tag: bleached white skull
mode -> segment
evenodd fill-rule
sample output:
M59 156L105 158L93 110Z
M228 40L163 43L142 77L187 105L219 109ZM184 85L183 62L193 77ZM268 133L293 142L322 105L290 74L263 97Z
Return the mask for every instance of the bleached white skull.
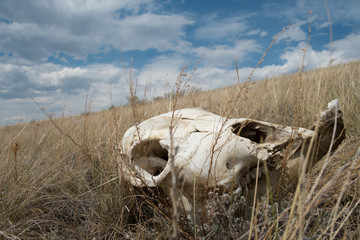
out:
M149 119L127 130L122 140L122 152L125 156L120 162L124 178L136 186L141 187L146 186L163 188L167 194L171 186L171 177L169 160L173 159L175 168L178 175L186 207L190 208L189 202L193 202L194 197L198 203L207 195L205 189L209 187L218 187L225 191L234 191L242 194L254 188L252 181L256 178L257 165L266 163L270 173L271 182L277 183L282 167L286 169L285 173L288 179L296 180L303 160L301 153L305 154L311 139L318 133L311 129L286 127L275 124L244 118L229 119L217 115L201 108L190 108L167 113ZM337 100L330 103L327 110L323 112L318 122L322 132L326 128L331 135L336 115L338 124L342 126L338 128L340 137L343 126L341 119L342 114L338 109L338 104ZM263 178L259 183L259 189L266 189L266 182ZM330 142L325 143L320 143L317 148L325 144L329 148ZM193 193L196 185L196 197ZM319 153L315 158L320 159ZM262 175L260 170L258 178ZM128 158L128 162L123 161Z

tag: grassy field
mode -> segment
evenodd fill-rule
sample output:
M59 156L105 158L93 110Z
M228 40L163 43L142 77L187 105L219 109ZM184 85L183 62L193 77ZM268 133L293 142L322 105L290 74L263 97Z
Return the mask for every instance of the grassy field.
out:
M171 211L170 202L155 190L133 188L119 179L117 160L122 135L132 125L148 118L171 110L175 99L169 97L146 102L133 101L133 105L118 107L105 111L69 117L51 118L47 120L0 127L0 239L165 239L171 232ZM360 239L360 67L360 61L348 63L307 72L241 84L226 88L203 92L186 90L176 100L176 108L191 107L203 107L221 115L228 114L232 117L246 117L291 126L310 127L330 100L338 98L343 112L347 138L335 153L317 163L307 175L305 185L296 199L292 193L271 204L267 198L260 199L255 207L255 214L251 218L252 206L247 206L239 197L233 204L241 214L234 215L234 210L226 208L220 196L215 196L211 206L215 210L209 221L198 227L197 238L202 239L249 239L249 230L251 225L251 239ZM194 238L193 223L180 215L180 237L186 239Z

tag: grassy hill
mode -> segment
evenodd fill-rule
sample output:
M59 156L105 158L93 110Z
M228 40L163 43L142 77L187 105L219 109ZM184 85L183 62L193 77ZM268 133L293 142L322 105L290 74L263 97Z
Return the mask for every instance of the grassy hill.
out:
M183 88L186 83L186 77L180 79L179 96L159 99L147 102L133 101L132 105L95 113L89 113L79 116L56 118L49 116L49 120L1 127L0 134L0 239L145 239L166 238L171 231L171 209L165 198L148 189L136 189L119 180L117 160L119 153L119 143L124 132L135 123L176 108L191 107L204 107L218 114L234 117L247 117L285 125L310 127L330 100L338 98L343 112L347 138L334 154L320 161L308 174L299 198L294 199L294 195L285 196L272 205L268 199L262 199L256 206L255 216L251 218L251 206L244 206L240 199L236 204L243 214L235 218L228 210L223 208L219 199L214 199L214 206L219 208L215 214L197 235L211 239L248 238L250 226L257 231L252 231L252 239L296 239L303 236L309 239L360 239L360 233L360 97L360 60L327 68L254 82L249 82L216 90L201 92ZM194 238L192 222L182 217L179 224L182 238ZM321 179L316 180L322 170Z

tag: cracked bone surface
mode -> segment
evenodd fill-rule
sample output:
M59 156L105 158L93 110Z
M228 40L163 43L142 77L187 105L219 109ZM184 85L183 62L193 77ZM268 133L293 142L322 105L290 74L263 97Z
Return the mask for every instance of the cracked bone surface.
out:
M258 195L266 193L266 177L262 170L256 172L258 161L261 167L266 162L269 173L270 182L273 187L277 185L281 177L284 183L281 188L289 190L296 183L308 149L310 149L313 161L317 161L326 153L330 146L334 127L336 123L336 142L332 144L332 151L344 140L344 128L341 112L338 108L338 101L334 100L329 105L327 110L323 111L312 129L286 127L276 124L244 118L226 118L200 108L181 109L151 118L127 130L123 137L122 144L122 157L119 158L120 170L125 180L138 187L161 187L167 195L171 187L171 171L169 161L173 159L178 176L182 200L185 210L190 211L193 207L191 203L201 204L207 196L209 189L217 188L224 192L230 192L245 195L251 200L253 196L256 176L258 177ZM315 141L313 147L309 146L313 137ZM173 158L169 157L170 153L174 154Z

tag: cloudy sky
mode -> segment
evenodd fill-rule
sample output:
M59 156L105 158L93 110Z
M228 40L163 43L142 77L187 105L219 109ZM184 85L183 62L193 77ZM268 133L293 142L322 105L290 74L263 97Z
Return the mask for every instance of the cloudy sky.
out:
M335 0L327 0L332 26L333 33L331 46L328 15L324 0L290 0L286 1L244 0L76 0L0 0L0 125L11 124L45 117L30 97L34 99L49 112L58 116L79 114L85 111L85 106L90 104L92 112L105 109L112 105L126 104L129 93L128 80L131 68L131 78L137 80L139 98L147 88L147 98L160 96L171 90L181 68L186 65L191 69L200 61L190 84L205 90L236 84L235 62L238 66L241 80L245 80L251 69L256 65L276 34L291 23L291 27L279 37L262 64L255 73L254 79L296 72L302 60L302 49L306 44L309 32L308 13L311 9L311 41L307 53L305 64L306 70L327 66L330 58L336 59L333 64L359 59L360 53L360 0L339 1Z

